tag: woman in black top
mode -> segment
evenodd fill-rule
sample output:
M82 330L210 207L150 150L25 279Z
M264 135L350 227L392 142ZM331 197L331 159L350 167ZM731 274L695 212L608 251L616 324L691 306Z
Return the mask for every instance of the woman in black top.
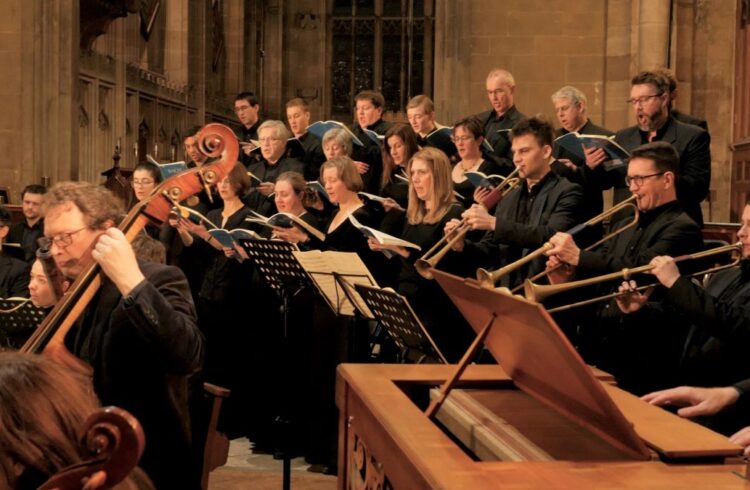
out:
M237 369L235 362L244 356L244 349L248 344L248 315L238 313L247 311L248 300L251 296L250 265L248 260L243 262L236 250L223 247L216 238L212 237L203 223L197 225L183 218L179 222L202 241L196 243L191 239L187 245L201 248L199 252L211 256L197 300L199 325L206 339L206 352L204 370L205 380L230 389L232 393L223 415L222 425L235 436L245 429L242 415L245 410L243 400L245 392L243 379L244 373ZM250 181L244 166L238 163L227 176L216 185L223 202L223 208L210 211L206 217L215 226L228 230L247 227L245 218L251 213L240 199L249 188Z
M502 168L491 160L484 159L482 152L482 144L484 140L482 123L476 118L466 118L456 123L453 128L453 140L458 150L458 154L461 159L453 168L451 175L454 186L454 190L460 194L463 200L463 204L469 207L473 201L474 187L465 175L466 172L473 171L481 172L487 175L500 174Z
M405 124L396 124L386 132L383 142L383 170L380 187L380 195L393 200L402 208L406 209L408 198L408 182L395 177L398 175L405 176L406 167L409 160L419 149L414 132L410 126Z
M148 162L142 162L137 164L133 172L131 183L133 188L135 197L138 202L142 201L150 195L153 191L163 180L160 169L155 164ZM144 227L143 232L152 238L159 239L160 227L149 223Z
M380 245L373 238L368 241L372 250L390 250L398 254L401 260L397 291L408 299L411 306L449 362L457 361L471 342L472 336L471 329L436 282L425 279L417 273L414 263L422 254L442 238L444 225L453 218L458 219L464 209L453 197L449 160L443 152L434 148L426 148L416 153L409 162L407 169L410 177L409 202L407 209L407 220L400 238L420 246L422 251L391 245ZM451 270L449 254L440 264L441 268Z

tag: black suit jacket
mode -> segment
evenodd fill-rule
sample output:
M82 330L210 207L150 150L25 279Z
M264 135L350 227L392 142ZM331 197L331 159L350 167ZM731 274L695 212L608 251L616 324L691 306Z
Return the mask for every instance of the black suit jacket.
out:
M507 131L498 132L498 130L511 130L515 124L527 117L513 105L499 118L494 110L483 112L477 115L484 127L485 137L493 148L492 154L486 156L495 158L496 163L503 168L502 174L506 175L514 170L513 158L511 148L511 144Z
M711 175L710 137L707 132L696 126L682 123L671 117L667 121L667 125L661 140L670 143L676 150L680 158L677 186L677 197L685 212L701 226L704 224L700 204L708 195ZM600 164L590 177L604 184L601 188L606 189L613 187L624 187L624 178L626 174L626 168L622 167L606 173ZM629 152L642 145L641 134L638 126L632 126L616 132L615 140Z
M671 112L672 117L683 123L697 126L707 131L708 131L708 125L706 120L694 116L689 114L683 113L675 109L674 108Z
M354 124L351 128L352 132L360 139L364 146L359 146L353 143L352 159L356 161L361 161L368 164L369 168L366 173L361 175L365 191L378 195L382 173L382 152L383 144L374 142L363 130L358 124ZM374 124L367 127L368 130L372 130L379 135L384 135L392 126L392 124L381 119Z
M12 257L0 252L0 298L21 297L29 297L28 289L30 277L30 264L21 260Z
M539 185L544 185L533 202L528 222L522 223L515 221L521 194L521 185L502 198L494 213L497 219L495 230L487 232L480 242L467 241L462 253L469 267L467 274L473 275L475 267L495 268L514 261L542 246L555 232L568 230L580 222L583 209L583 192L580 186L550 172ZM503 284L513 286L523 279L544 269L547 257L540 257L525 266L510 278L505 278Z
M203 355L203 339L196 322L196 314L188 284L183 273L177 268L143 261L139 266L146 278L124 299L113 283L104 276L99 290L69 336L71 352L92 366L94 388L103 405L115 405L130 411L142 424L147 440L146 449L139 465L148 473L158 488L188 488L186 465L189 460L190 440L190 420L188 410L188 376L201 368Z

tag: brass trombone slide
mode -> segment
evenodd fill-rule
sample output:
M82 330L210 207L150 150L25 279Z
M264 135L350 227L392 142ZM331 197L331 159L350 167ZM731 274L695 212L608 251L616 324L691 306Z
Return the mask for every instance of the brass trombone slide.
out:
M541 302L552 295L578 288L617 279L628 280L632 275L647 272L653 269L653 265L643 265L632 269L628 268L615 272L577 281L553 285L541 285L535 284L528 279L524 283L524 296L531 301ZM741 242L722 246L703 251L676 257L675 262L698 259L733 251L739 252L740 256L732 263L691 274L691 276L705 274L737 265L740 260L743 246ZM622 294L618 292L551 309L548 312L556 312L613 298ZM637 288L641 290L658 284L651 284Z
M610 233L595 243L587 247L585 250L589 250L612 238L637 224L639 217L639 213L637 207L634 203L635 199L635 194L629 198L621 202L607 210L583 223L577 225L565 232L573 236L588 227L593 226L601 222L607 218L628 207L632 207L634 211L633 217L629 223ZM483 268L477 270L477 279L481 286L488 288L493 288L498 280L504 276L512 272L547 252L554 247L550 242L546 242L543 246L536 250L529 253L520 259L514 262L493 271L489 271ZM555 269L551 269L542 272L532 277L532 281L550 272ZM516 292L520 287L514 288L512 292Z
M437 242L419 259L415 263L415 268L420 275L425 278L430 280L434 277L431 271L448 252L457 241L463 238L470 229L470 226L466 223L466 219L462 219L458 226L450 233L445 235ZM520 168L516 168L512 173L508 175L505 179L492 190L492 193L500 192L501 198L516 186L519 181L515 176L518 172ZM486 203L490 195L481 202L486 207Z

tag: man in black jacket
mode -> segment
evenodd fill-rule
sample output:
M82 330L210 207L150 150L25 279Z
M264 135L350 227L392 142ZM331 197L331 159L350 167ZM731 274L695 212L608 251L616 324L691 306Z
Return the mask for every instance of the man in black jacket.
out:
M131 246L122 232L114 226L121 216L121 204L111 193L102 187L85 183L63 182L54 186L45 197L45 236L49 241L55 262L66 277L74 279L95 262L101 267L101 286L65 340L72 353L93 367L93 388L104 405L115 405L130 411L142 424L148 442L140 464L159 488L199 488L199 478L186 465L190 457L190 421L187 402L187 377L201 367L204 342L197 326L195 311L188 284L182 272L174 267L138 262Z
M382 171L382 141L375 141L376 135L382 137L392 125L382 119L385 108L385 99L380 92L367 90L359 93L355 96L355 114L356 122L352 127L352 131L363 144L363 146L355 145L352 157L356 162L362 178L365 191L378 194Z
M561 262L566 265L547 275L552 283L569 281L575 273L576 279L596 276L644 265L658 255L669 254L679 255L699 251L703 246L700 228L683 211L676 199L675 183L678 178L678 157L673 147L663 141L645 145L633 151L628 165L626 181L631 192L635 196L640 215L637 225L621 232L594 252L579 249L570 233L557 233L550 240L554 247L546 253L550 257L549 266L554 266ZM613 374L623 388L639 393L644 393L671 381L669 369L673 369L682 341L663 325L654 324L648 319L631 321L620 313L612 301L586 310L576 310L576 315L568 318L566 331L587 362L597 365ZM584 295L589 298L616 291L617 286L605 282ZM617 230L631 220L627 218L614 226Z
M649 301L649 293L630 293L617 302L622 311L637 316L647 313L662 314L665 321L671 321L687 330L687 340L682 350L677 382L696 387L733 386L735 396L730 398L733 403L750 388L750 366L747 361L747 347L750 343L750 246L750 200L744 208L738 238L742 245L742 258L740 265L717 273L711 277L705 289L681 273L672 257L666 256L655 257L651 262L654 267L652 272L666 291L660 303ZM729 434L750 423L746 402L701 421L717 431ZM649 400L657 404L672 402L679 404L698 405L699 401L689 403L677 397L691 393L690 388L684 387L680 389L650 395ZM685 416L712 415L716 412L707 407L708 403L699 408L688 409L680 414ZM637 285L634 280L622 284L620 289L625 292L630 291ZM704 393L695 389L695 394Z
M475 205L464 213L467 224L474 230L486 230L485 236L478 242L460 240L454 246L454 251L462 252L463 260L467 267L466 273L472 275L477 267L494 268L508 264L539 248L556 232L568 229L581 222L583 192L579 186L557 176L550 168L552 157L552 126L537 118L523 119L512 129L511 138L515 164L520 170L521 183L500 201L493 216L481 205ZM503 278L502 285L511 287L520 283L526 277L544 269L544 259L538 259ZM459 220L453 220L446 225L446 233L452 232Z
M489 111L483 112L477 115L484 126L485 138L493 149L492 155L504 170L503 174L506 175L514 169L509 132L518 122L527 116L518 111L514 104L515 82L513 75L506 70L496 68L490 71L486 80L486 88L488 99L493 108Z
M696 126L679 122L669 112L670 95L668 81L661 75L655 72L645 71L638 74L632 79L629 103L633 106L638 124L621 130L615 134L615 141L629 152L648 142L663 141L673 145L679 156L679 179L677 183L677 198L685 212L702 227L703 219L700 204L708 194L711 175L710 136L706 131ZM627 196L622 185L625 170L625 166L606 171L601 164L606 160L603 150L597 149L587 155L586 171L591 173L590 178L598 182L602 189L614 188L621 190L616 196Z

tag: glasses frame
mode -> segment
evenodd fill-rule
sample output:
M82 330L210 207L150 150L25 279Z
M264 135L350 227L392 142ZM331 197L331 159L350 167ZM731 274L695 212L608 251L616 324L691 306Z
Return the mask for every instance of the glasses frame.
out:
M80 232L90 228L88 226L69 232L65 232L49 237L44 236L39 239L44 240L46 247L44 248L49 248L53 244L54 244L61 248L66 248L73 244L73 236Z
M629 105L634 106L640 105L642 106L646 104L650 100L653 98L661 97L665 92L649 95L645 95L640 97L627 99L626 101Z
M651 174L642 176L625 176L624 180L627 187L631 187L631 184L635 184L635 186L640 188L643 184L644 180L652 177L664 175L668 171L663 171Z

